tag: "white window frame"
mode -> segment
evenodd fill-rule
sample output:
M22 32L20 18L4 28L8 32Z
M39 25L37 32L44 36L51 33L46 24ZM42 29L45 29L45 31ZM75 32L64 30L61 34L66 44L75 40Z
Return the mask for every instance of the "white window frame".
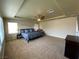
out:
M14 34L18 33L18 23L14 22L8 22L8 33L10 34Z

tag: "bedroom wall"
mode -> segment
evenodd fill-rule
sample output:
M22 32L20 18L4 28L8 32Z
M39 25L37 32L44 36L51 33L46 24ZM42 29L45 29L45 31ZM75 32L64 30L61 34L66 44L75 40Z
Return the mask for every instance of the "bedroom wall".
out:
M68 35L75 35L76 33L76 25L77 17L71 17L67 18L61 19L52 20L48 21L40 22L40 28L41 28L45 31L47 35L52 36L59 37L60 38L64 38Z
M77 36L79 36L79 14L77 17Z
M16 39L17 32L16 34L9 34L8 31L8 22L14 22L18 23L18 32L20 28L21 29L32 28L33 28L35 23L33 20L21 19L17 18L17 19L5 18L4 17L5 21L5 26L6 36L7 40Z

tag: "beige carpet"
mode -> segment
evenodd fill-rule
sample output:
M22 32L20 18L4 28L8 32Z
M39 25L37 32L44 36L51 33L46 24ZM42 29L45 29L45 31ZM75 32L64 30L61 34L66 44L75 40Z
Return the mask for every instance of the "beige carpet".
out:
M30 41L28 44L26 40L17 39L17 40L8 41L6 42L5 53L5 59L68 59L64 57L64 50L65 44L65 40L53 37L45 36L40 38L39 38L35 40L31 41Z

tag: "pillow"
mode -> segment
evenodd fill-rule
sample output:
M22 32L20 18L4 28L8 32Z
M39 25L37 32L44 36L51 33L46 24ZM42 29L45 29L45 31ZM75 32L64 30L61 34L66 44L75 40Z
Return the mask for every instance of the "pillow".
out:
M26 30L25 29L25 33L28 33L30 31Z
M31 28L29 31L32 32L33 32Z
M28 32L34 32L34 29L32 28L28 30L30 31Z
M20 33L27 33L36 31L32 28L27 28L29 29L22 29L21 28Z

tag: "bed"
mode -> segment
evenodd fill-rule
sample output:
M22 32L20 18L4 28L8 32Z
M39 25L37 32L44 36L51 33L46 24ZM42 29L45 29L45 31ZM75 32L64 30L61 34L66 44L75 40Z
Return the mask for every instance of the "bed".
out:
M30 29L20 29L20 33L23 38L28 41L31 40L35 39L36 38L41 37L45 35L44 31L40 29L36 31L32 28L28 28Z

